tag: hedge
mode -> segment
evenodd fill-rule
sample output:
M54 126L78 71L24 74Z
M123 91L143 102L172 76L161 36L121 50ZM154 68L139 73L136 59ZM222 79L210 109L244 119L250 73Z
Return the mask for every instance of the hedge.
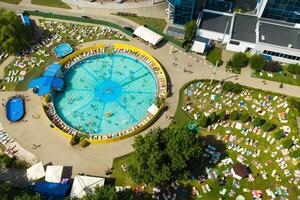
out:
M298 149L290 153L290 156L293 158L297 158L295 159L300 158L300 149Z
M130 36L134 35L133 34L133 33L118 25L111 22L106 21L102 20L94 19L90 19L79 17L70 16L64 15L55 14L51 13L47 13L38 11L24 11L27 15L40 16L40 17L58 19L72 21L74 21L86 23L90 23L102 25L111 27L121 31Z
M230 115L229 118L232 120L238 120L239 118L239 113L237 111L233 111Z
M273 133L273 137L277 140L279 140L284 137L284 135L282 131L280 130L278 131Z
M293 145L293 140L291 139L287 139L283 141L282 144L283 148L288 149L292 147Z

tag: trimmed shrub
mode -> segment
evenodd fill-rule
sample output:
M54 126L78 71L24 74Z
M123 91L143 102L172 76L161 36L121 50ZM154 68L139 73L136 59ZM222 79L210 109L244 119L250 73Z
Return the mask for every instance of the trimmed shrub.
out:
M201 127L207 127L208 125L208 120L205 115L201 115L199 121L198 122Z
M300 168L300 162L298 162L296 166L299 170Z
M291 139L287 139L283 141L282 144L283 148L288 149L292 147L293 145L293 140Z
M275 125L271 124L273 123L267 122L261 126L261 129L266 132L268 132L274 130Z
M264 71L273 72L278 72L282 70L282 67L279 62L275 62L271 61L270 62L266 62L268 63L264 66Z
M237 53L235 53L232 58L232 63L231 67L239 69L247 66L249 60L248 59L247 55L245 53L239 52Z
M240 84L231 82L229 81L230 82L225 82L223 86L223 90L227 91L228 92L232 92L237 94L242 92L243 90L243 88Z
M256 71L261 71L265 68L264 67L266 64L267 63L263 56L261 55L255 54L257 55L254 55L250 58L251 68Z
M210 114L208 118L209 118L210 125L211 124L213 124L217 122L218 121L218 117L216 113L214 112Z
M287 70L292 74L297 74L295 75L300 74L300 64L289 64Z
M290 156L293 158L297 158L295 159L300 158L300 149L298 149L290 153Z
M239 113L237 111L233 111L230 115L229 118L232 120L238 120L239 118Z
M219 115L219 119L222 121L226 120L227 115L226 117L226 111L224 110L222 110Z
M263 123L262 124L262 119L258 117L257 117L252 121L252 125L255 127L258 127L262 125Z
M273 137L277 140L279 140L284 137L284 135L282 131L280 130L278 131L273 133Z
M240 118L240 121L244 123L248 122L250 120L250 116L247 114L242 114Z
M90 146L90 142L88 140L84 139L80 142L80 147L83 148L88 146L89 144Z

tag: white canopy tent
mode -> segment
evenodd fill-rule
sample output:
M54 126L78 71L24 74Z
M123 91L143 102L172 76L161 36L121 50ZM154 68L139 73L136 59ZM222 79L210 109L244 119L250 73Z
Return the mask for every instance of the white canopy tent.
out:
M163 40L163 36L162 36L147 28L143 26L139 26L138 29L137 27L133 33L135 36L139 37L145 41L146 41L155 46L156 45L161 41Z
M194 41L193 45L191 49L191 51L199 53L202 53L200 54L204 53L206 45L206 43L198 41Z
M154 104L153 104L149 107L148 112L151 113L153 115L155 115L158 111L159 110L157 106Z
M45 176L45 172L42 162L38 162L40 163L35 164L29 168L27 170L27 176L28 180L32 181L37 180L44 177Z
M62 182L61 181L63 170L63 166L47 166L46 172L45 179L47 182L58 183Z
M81 198L87 194L89 194L93 192L96 186L103 186L105 182L105 179L103 178L87 176L76 175L74 180L70 195L71 198Z

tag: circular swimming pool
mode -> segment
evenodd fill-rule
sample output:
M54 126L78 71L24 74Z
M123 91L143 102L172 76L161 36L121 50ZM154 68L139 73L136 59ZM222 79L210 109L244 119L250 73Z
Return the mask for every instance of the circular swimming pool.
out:
M138 123L147 116L149 107L155 103L158 91L157 81L155 76L147 65L143 62L133 57L119 53L111 54L98 54L85 58L71 66L68 70L64 72L63 77L65 83L65 87L64 91L53 93L53 101L56 112L63 121L71 127L85 133L94 134L105 134L114 133L128 129Z

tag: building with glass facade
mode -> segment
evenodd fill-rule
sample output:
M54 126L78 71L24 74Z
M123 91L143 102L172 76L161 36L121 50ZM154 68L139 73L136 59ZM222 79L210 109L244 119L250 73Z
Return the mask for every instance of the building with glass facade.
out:
M266 18L270 19L277 20L294 23L300 23L300 0L260 0L257 5L256 12L258 17L261 18Z
M205 0L169 0L168 2L172 8L173 18L173 23L183 25L187 22L193 20L193 19L197 19L204 6Z

